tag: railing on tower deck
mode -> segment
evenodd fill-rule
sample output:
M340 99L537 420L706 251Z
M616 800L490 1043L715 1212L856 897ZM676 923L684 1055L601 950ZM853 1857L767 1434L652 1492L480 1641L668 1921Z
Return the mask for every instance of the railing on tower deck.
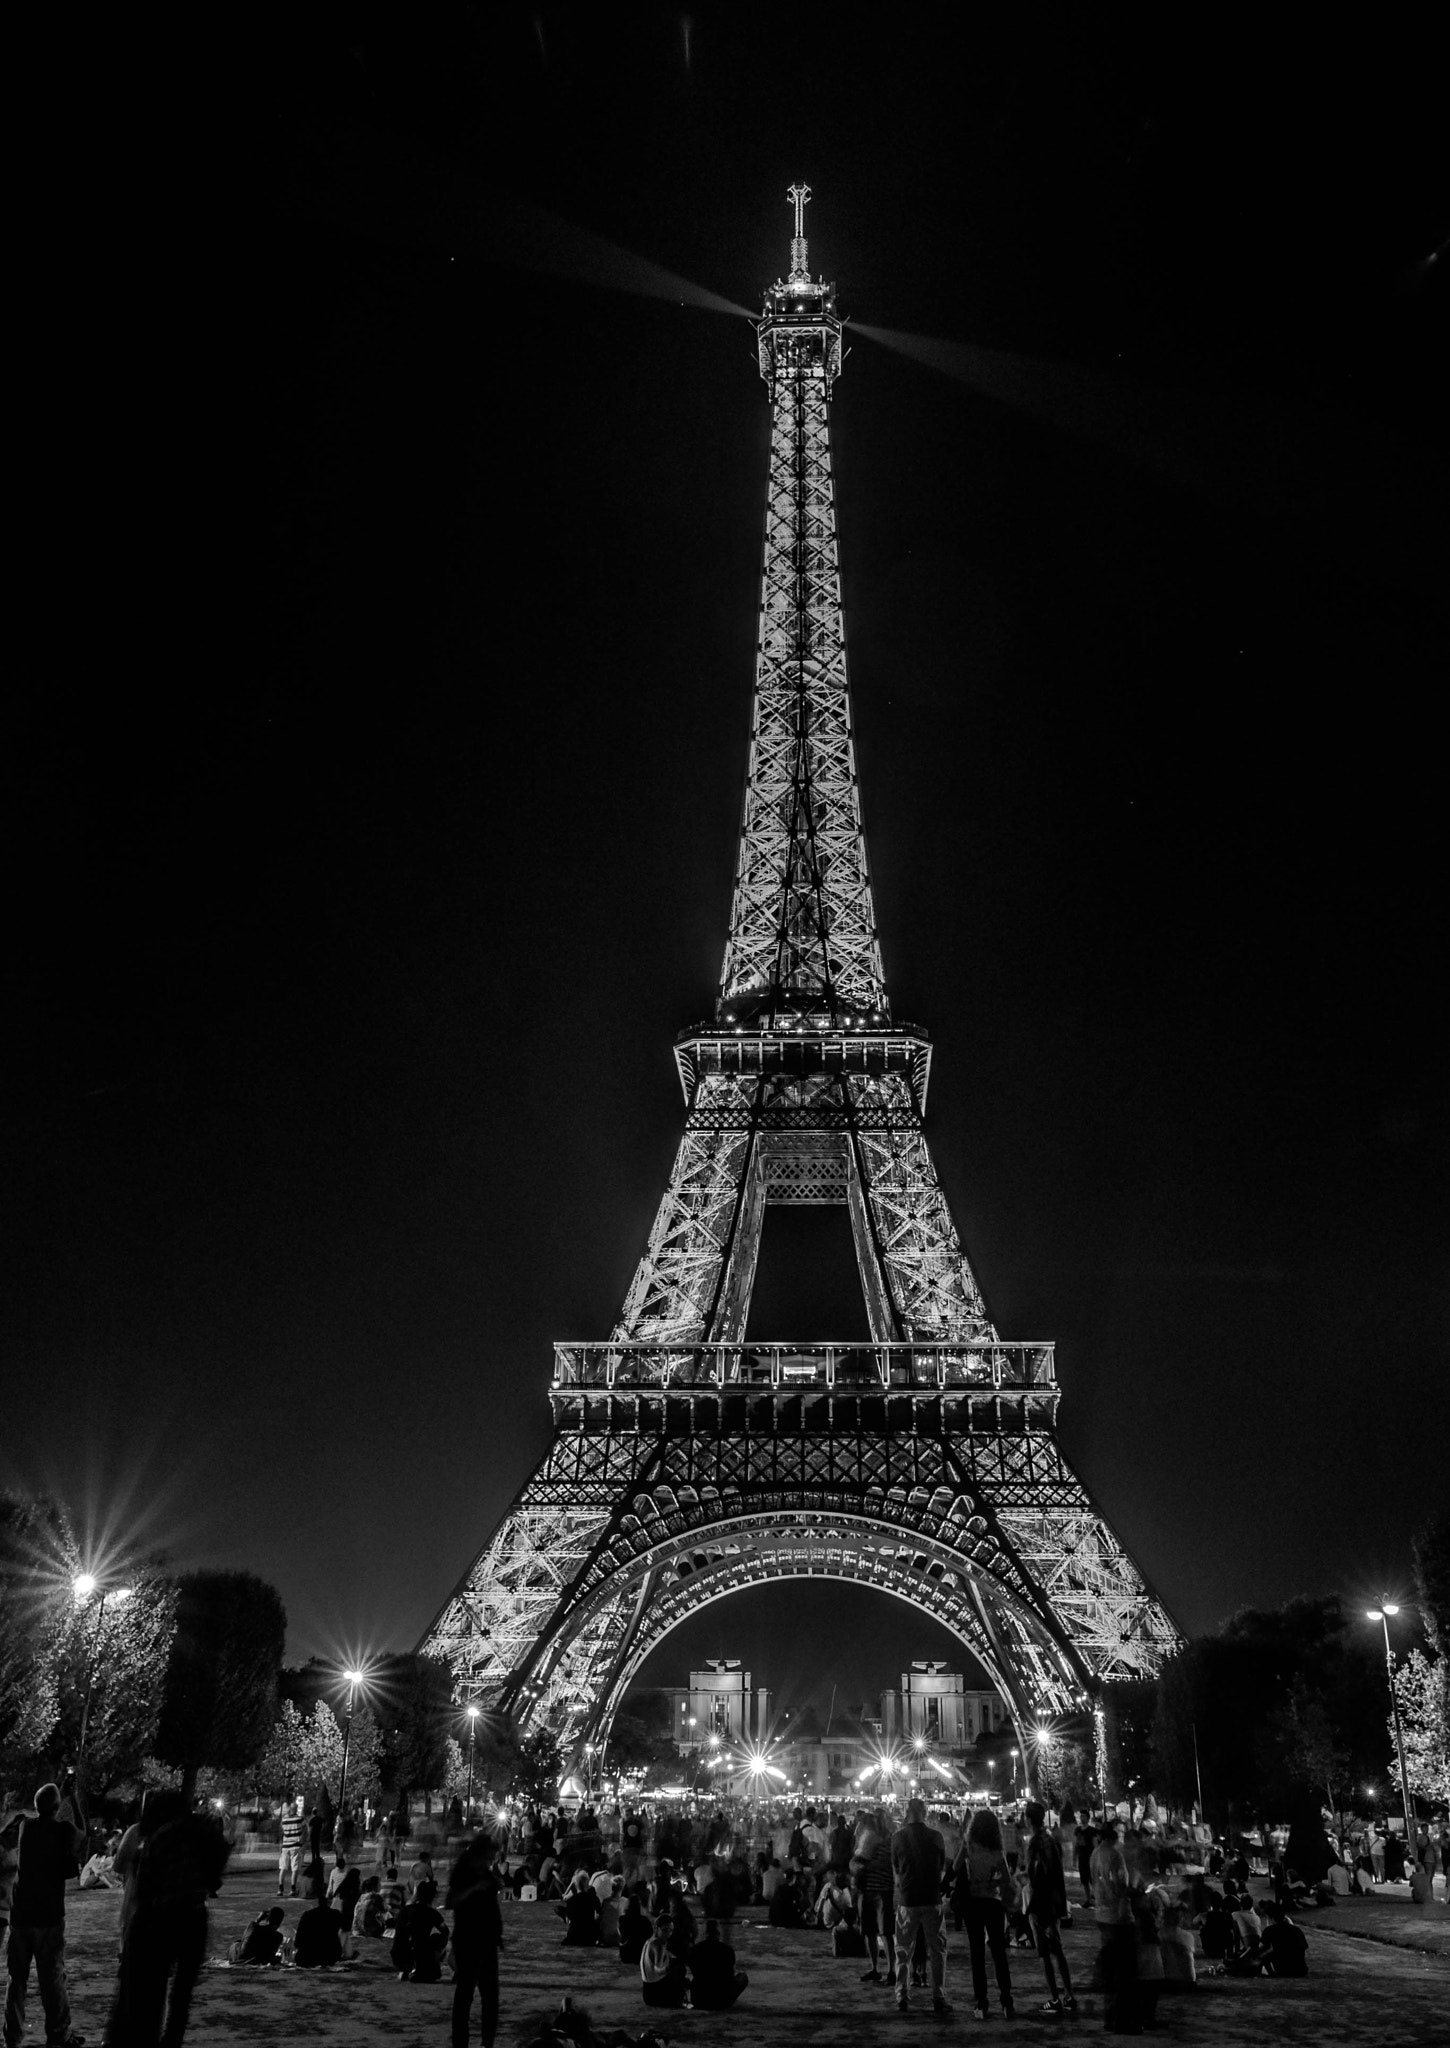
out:
M610 1391L667 1390L698 1393L816 1387L861 1392L935 1393L949 1388L972 1387L1012 1390L1055 1386L1053 1343L983 1341L979 1343L811 1343L663 1345L639 1343L555 1344L554 1390L594 1388Z

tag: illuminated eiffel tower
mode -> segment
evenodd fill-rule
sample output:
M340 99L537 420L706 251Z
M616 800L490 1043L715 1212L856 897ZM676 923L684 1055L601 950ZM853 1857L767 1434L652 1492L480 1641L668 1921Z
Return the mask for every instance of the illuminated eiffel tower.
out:
M1179 1634L1057 1446L1054 1347L998 1338L950 1214L923 1128L931 1050L925 1031L892 1021L874 916L852 735L827 414L842 351L833 287L810 277L802 213L809 189L795 185L790 275L766 291L757 343L773 415L751 749L729 934L714 1018L683 1033L674 1048L687 1112L673 1171L615 1332L606 1343L556 1345L551 1447L425 1635L422 1647L449 1659L461 1695L556 1732L567 1755L603 1740L634 1672L666 1634L696 1608L749 1585L790 1576L848 1580L898 1596L954 1633L989 1672L1024 1736L1039 1718L1081 1713L1105 1679L1153 1674ZM771 1203L844 1204L849 1212L872 1340L862 1343L744 1342L765 1206Z

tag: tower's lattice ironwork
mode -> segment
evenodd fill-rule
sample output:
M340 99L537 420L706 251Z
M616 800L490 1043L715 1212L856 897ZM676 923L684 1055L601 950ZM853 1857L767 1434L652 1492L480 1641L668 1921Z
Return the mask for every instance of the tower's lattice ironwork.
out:
M795 185L790 275L767 291L757 341L773 417L750 757L729 933L715 1014L676 1042L687 1119L673 1170L618 1324L608 1343L556 1346L551 1447L423 1639L452 1663L461 1690L526 1722L548 1721L568 1747L602 1738L639 1663L689 1611L748 1585L791 1575L848 1579L906 1599L951 1629L988 1670L1019 1721L1081 1707L1103 1679L1153 1673L1178 1633L1057 1446L1053 1345L999 1340L931 1162L923 1123L931 1045L919 1027L892 1022L875 922L851 724L827 413L843 353L833 287L810 276L802 212L810 190ZM764 1209L768 1203L844 1203L850 1216L872 1341L862 1344L744 1342Z

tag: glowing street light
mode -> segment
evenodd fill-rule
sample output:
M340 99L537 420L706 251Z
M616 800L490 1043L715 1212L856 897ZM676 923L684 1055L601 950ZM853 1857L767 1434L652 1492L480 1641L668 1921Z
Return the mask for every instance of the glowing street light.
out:
M357 1688L365 1681L365 1672L353 1668L345 1673L349 1689L338 1798L338 1816L340 1822L345 1812L345 1796L352 1721L354 1712Z
M133 1589L126 1585L103 1588L95 1574L84 1572L73 1578L73 1590L77 1607L83 1607L99 1592L95 1623L87 1658L86 1683L75 1770L77 1804L84 1820L85 1814L84 1781L84 1763L96 1671L99 1655L106 1603L108 1599L116 1606L130 1598Z
M472 1799L477 1721L481 1708L475 1703L470 1703L466 1710L469 1722L469 1756L467 1790L465 1809L465 1827L472 1827Z
M1387 1619L1400 1611L1397 1603L1384 1599L1377 1608L1366 1610L1367 1619L1381 1622L1384 1637L1387 1677L1391 1700L1397 1748L1402 1799L1406 1831L1406 1849L1409 1854L1415 1838L1412 1803L1407 1774L1400 1713L1394 1679L1394 1671Z

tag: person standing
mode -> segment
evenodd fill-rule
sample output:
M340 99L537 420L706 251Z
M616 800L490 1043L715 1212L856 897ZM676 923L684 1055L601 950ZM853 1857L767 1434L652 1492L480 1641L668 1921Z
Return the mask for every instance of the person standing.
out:
M284 1811L281 1824L281 1847L278 1866L278 1897L283 1896L285 1887L290 1877L290 1896L298 1897L298 1884L306 1835L306 1824L301 1813L301 1799L292 1810Z
M504 1939L496 1863L497 1846L491 1835L479 1833L453 1866L445 1906L454 1915L453 1940L455 1980L451 2027L451 2048L467 2048L471 2010L476 1993L481 2003L481 2040L484 2048L493 2048L498 2023L499 2001L498 1953Z
M896 1965L893 1897L894 1881L886 1823L883 1814L863 1812L858 1815L855 1853L852 1864L861 1899L861 1925L869 1966L862 1974L862 1982L883 1982L876 1945L879 1939L885 1955L884 1981L894 1982Z
M135 1878L133 1911L122 1948L116 1995L106 2034L107 2048L180 2048L187 2026L192 1993L205 1955L208 1929L207 1901L220 1886L229 1853L220 1831L204 1816L192 1813L181 1791L154 1790L146 1800L140 1824L141 1846Z
M80 2048L84 2038L73 2031L65 1981L65 1883L79 1872L75 1828L59 1818L60 1789L50 1782L36 1790L35 1815L22 1821L16 1851L16 1868L6 1955L8 1978L4 2023L4 2048L17 2048L25 2032L25 2007L31 1967L33 1963L46 2020L47 2040L55 2048Z
M926 1825L924 1802L916 1797L908 1802L906 1823L892 1836L891 1849L896 1917L896 2005L902 2013L910 2009L908 1987L912 1953L919 1930L923 1933L927 1947L934 2011L945 2016L951 2009L944 1995L946 1944L943 1921L942 1882L945 1866L945 1847L940 1833Z
M1036 1948L1043 1962L1049 1997L1043 2009L1048 2014L1076 2011L1069 1971L1058 1926L1068 1912L1062 1850L1056 1838L1046 1830L1044 1806L1033 1800L1025 1808L1030 1831L1026 1856L1027 1901L1026 1912ZM1063 1980L1059 1992L1053 1964Z
M956 1893L964 1916L970 1949L975 2016L982 2021L988 2019L986 1953L989 1948L1004 2017L1011 2019L1015 2012L1006 1943L1005 1904L1016 1895L1016 1883L1006 1859L998 1817L989 1807L980 1808L973 1815L955 1865Z
M1384 1883L1386 1861L1385 1836L1377 1827L1372 1834L1370 1845L1370 1857L1374 1884Z
M1132 1907L1129 1870L1119 1844L1117 1826L1109 1820L1100 1829L1090 1868L1094 1916L1098 1924L1100 1941L1100 1968L1105 1990L1104 2029L1120 2033L1140 2033L1137 1992L1137 1931Z
M632 1888L642 1874L642 1862L645 1845L645 1832L643 1818L632 1810L627 1810L621 1824L621 1849L626 1890Z

